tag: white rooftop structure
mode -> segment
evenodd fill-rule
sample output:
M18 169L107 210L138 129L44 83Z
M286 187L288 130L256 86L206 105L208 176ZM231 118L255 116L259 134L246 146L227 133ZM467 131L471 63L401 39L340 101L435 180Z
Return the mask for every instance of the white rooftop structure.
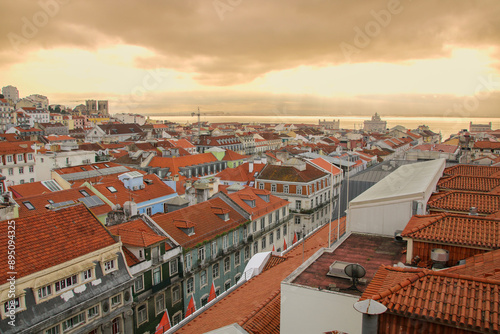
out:
M350 202L347 217L349 230L354 232L369 233L393 236L397 229L402 231L413 214L424 214L428 199L436 189L436 185L443 173L445 166L445 159L438 159L425 162L406 165L400 167Z

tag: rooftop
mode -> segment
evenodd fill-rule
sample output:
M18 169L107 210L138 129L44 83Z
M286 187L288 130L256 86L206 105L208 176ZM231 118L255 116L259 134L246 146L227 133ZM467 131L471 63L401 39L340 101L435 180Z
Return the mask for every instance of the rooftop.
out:
M156 243L167 240L167 238L156 233L141 219L137 219L132 221L108 227L108 229L113 235L117 235L121 237L122 243L127 246L140 247L148 247Z
M500 193L500 177L467 176L461 175L454 175L450 177L443 177L438 183L438 188L441 190L459 190L481 192L491 192Z
M274 180L278 181L299 182L309 182L318 179L327 175L327 174L320 169L309 164L306 164L306 168L303 172L291 166L266 165L257 177L257 179L262 180Z
M462 175L475 176L500 177L500 167L496 167L476 165L469 165L459 164L454 166L446 168L444 172L445 175Z
M342 293L357 295L360 296L367 286L363 284L356 285L361 292L348 288L352 286L352 280L348 278L335 277L327 275L330 267L334 262L338 261L346 263L353 263L362 265L366 271L365 279L370 283L380 265L392 265L404 260L403 250L405 245L404 243L397 242L392 238L372 235L358 234L353 233L341 244L331 252L327 250L297 276L291 283L306 286L323 290L328 290L334 287L339 288Z
M479 215L489 215L500 211L500 195L474 192L458 191L448 191L446 192L441 192L431 195L427 204L428 210L431 212L447 211L461 213L469 213L471 208L475 207Z

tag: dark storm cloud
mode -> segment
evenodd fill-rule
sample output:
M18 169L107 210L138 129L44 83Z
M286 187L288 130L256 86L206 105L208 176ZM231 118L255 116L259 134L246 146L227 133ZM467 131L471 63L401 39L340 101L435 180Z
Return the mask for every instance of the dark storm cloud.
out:
M2 2L0 29L3 33L0 43L5 66L22 61L28 50L47 49L63 46L93 50L118 43L140 46L156 52L152 58L136 58L136 65L143 68L163 67L195 74L195 78L202 84L223 86L248 82L271 71L293 68L302 65L320 66L349 62L395 62L417 59L427 59L448 56L449 45L479 49L498 46L500 33L500 4L499 0L388 1L384 0L362 1L318 0L307 1L229 0L201 1L192 0L106 1L19 0Z

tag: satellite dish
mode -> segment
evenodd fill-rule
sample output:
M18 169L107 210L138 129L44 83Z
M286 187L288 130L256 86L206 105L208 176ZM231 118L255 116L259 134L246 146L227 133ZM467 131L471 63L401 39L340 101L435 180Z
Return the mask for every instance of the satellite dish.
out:
M349 289L356 290L360 292L361 292L356 286L356 284L360 278L364 277L366 275L366 271L363 266L362 266L358 264L348 264L344 269L344 273L348 276L352 278L353 282L352 286L347 289Z

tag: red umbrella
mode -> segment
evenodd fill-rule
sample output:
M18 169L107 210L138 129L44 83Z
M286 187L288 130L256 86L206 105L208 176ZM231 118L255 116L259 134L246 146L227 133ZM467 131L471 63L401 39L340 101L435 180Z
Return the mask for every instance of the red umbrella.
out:
M193 297L191 295L191 298L186 311L185 318L192 314L196 311L195 304Z
M298 241L297 237L297 233L295 231L293 240L292 244L296 243Z
M166 309L164 314L160 322L156 328L155 334L163 334L163 333L171 328L171 324L169 319L168 310Z
M287 244L285 238L284 240L284 244L283 249L286 250L287 248Z
M215 299L216 297L216 295L214 283L212 283L212 284L209 296L208 301L209 302Z
M273 252L275 252L275 246L273 245L272 253Z

